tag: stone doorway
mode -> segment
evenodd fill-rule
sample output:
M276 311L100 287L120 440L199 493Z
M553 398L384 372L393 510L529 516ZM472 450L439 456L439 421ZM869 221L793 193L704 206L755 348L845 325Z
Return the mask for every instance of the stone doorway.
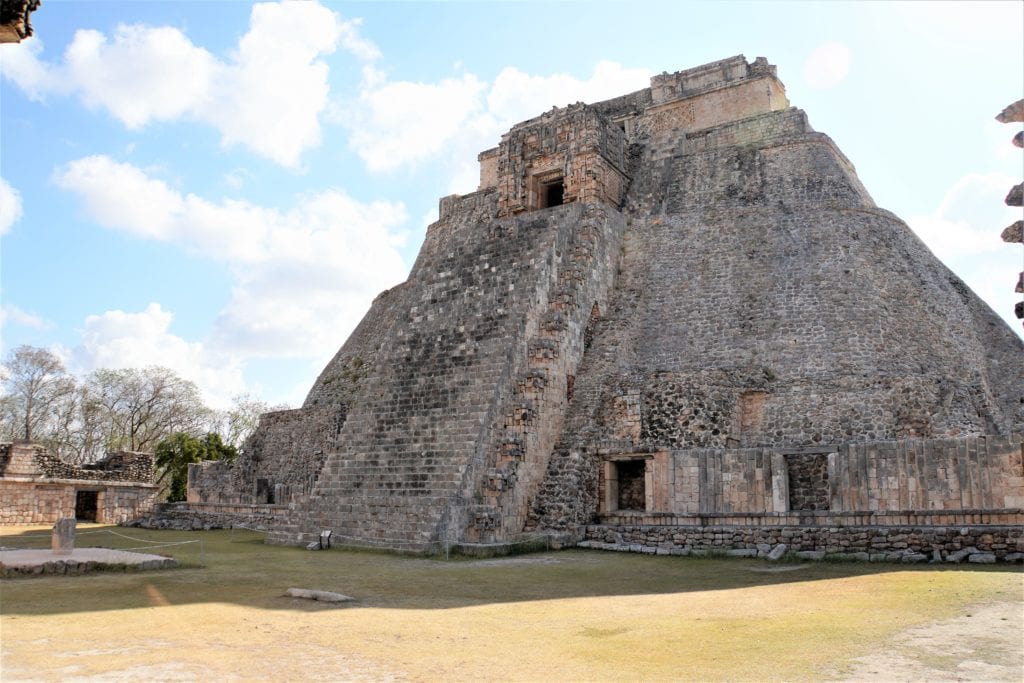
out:
M562 177L545 182L541 185L542 195L542 204L543 208L548 208L557 206L561 206L564 202L564 181Z
M805 511L830 510L830 503L828 472L828 455L824 453L804 453L800 454L787 454L785 458L788 481L788 509L794 511Z
M99 521L98 516L98 505L99 491L81 491L76 491L75 516L78 521L86 521L95 522Z
M599 514L667 512L670 508L669 483L671 472L671 456L666 450L652 453L628 453L605 455L602 460L598 481Z
M618 485L617 510L646 511L646 460L623 460L615 463Z

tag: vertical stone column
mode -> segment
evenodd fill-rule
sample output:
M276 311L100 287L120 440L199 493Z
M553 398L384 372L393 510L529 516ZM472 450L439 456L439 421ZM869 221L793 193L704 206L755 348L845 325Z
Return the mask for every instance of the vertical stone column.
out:
M56 555L68 555L72 554L74 547L76 520L75 518L60 518L53 527L51 542L52 552Z
M772 478L771 482L772 502L772 511L777 512L784 512L788 511L789 496L788 485L788 474L787 465L784 456L778 453L771 453L771 464Z

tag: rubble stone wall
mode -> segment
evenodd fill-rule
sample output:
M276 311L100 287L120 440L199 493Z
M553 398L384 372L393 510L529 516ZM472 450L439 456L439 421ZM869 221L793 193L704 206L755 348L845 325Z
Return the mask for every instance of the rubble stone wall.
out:
M186 504L180 503L159 504L152 510L153 514L138 518L132 525L147 528L187 530L230 529L245 529L264 530L277 526L288 511L287 505L238 505L190 502Z
M44 477L54 479L73 479L130 482L151 482L154 475L154 462L152 454L139 452L123 451L109 453L102 459L94 463L81 465L66 462L42 445L34 442L15 442L0 445L0 477Z
M822 527L798 526L700 526L696 527L591 525L586 527L580 547L617 551L664 555L726 554L734 556L769 558L775 550L775 559L787 552L801 559L833 559L911 563L924 562L961 562L984 563L1024 561L1024 528L1018 523L1014 525L910 526L880 527L876 526Z

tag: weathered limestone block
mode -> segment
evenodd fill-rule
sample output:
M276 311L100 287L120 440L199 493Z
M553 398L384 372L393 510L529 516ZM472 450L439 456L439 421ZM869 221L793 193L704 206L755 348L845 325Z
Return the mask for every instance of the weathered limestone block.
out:
M52 550L55 555L69 555L74 551L75 543L75 538L76 518L62 518L57 521L53 528L51 542Z

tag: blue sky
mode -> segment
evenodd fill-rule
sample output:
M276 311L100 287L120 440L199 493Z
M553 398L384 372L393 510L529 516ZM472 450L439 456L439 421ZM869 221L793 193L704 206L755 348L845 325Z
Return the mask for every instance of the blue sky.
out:
M32 18L37 36L18 45L0 45L0 303L3 351L24 343L53 348L76 374L98 368L165 364L198 383L211 405L225 406L233 395L251 392L273 403L300 404L314 379L381 290L403 281L442 196L476 189L478 152L495 145L510 125L557 105L604 99L645 87L650 76L741 54L775 63L790 100L846 152L876 203L905 219L931 248L1019 332L1012 315L1015 276L1023 267L1021 249L998 240L1001 229L1021 216L1001 200L1024 173L1024 155L1009 143L1017 128L994 122L995 113L1024 94L1024 3L767 3L426 3L66 2L46 0Z

